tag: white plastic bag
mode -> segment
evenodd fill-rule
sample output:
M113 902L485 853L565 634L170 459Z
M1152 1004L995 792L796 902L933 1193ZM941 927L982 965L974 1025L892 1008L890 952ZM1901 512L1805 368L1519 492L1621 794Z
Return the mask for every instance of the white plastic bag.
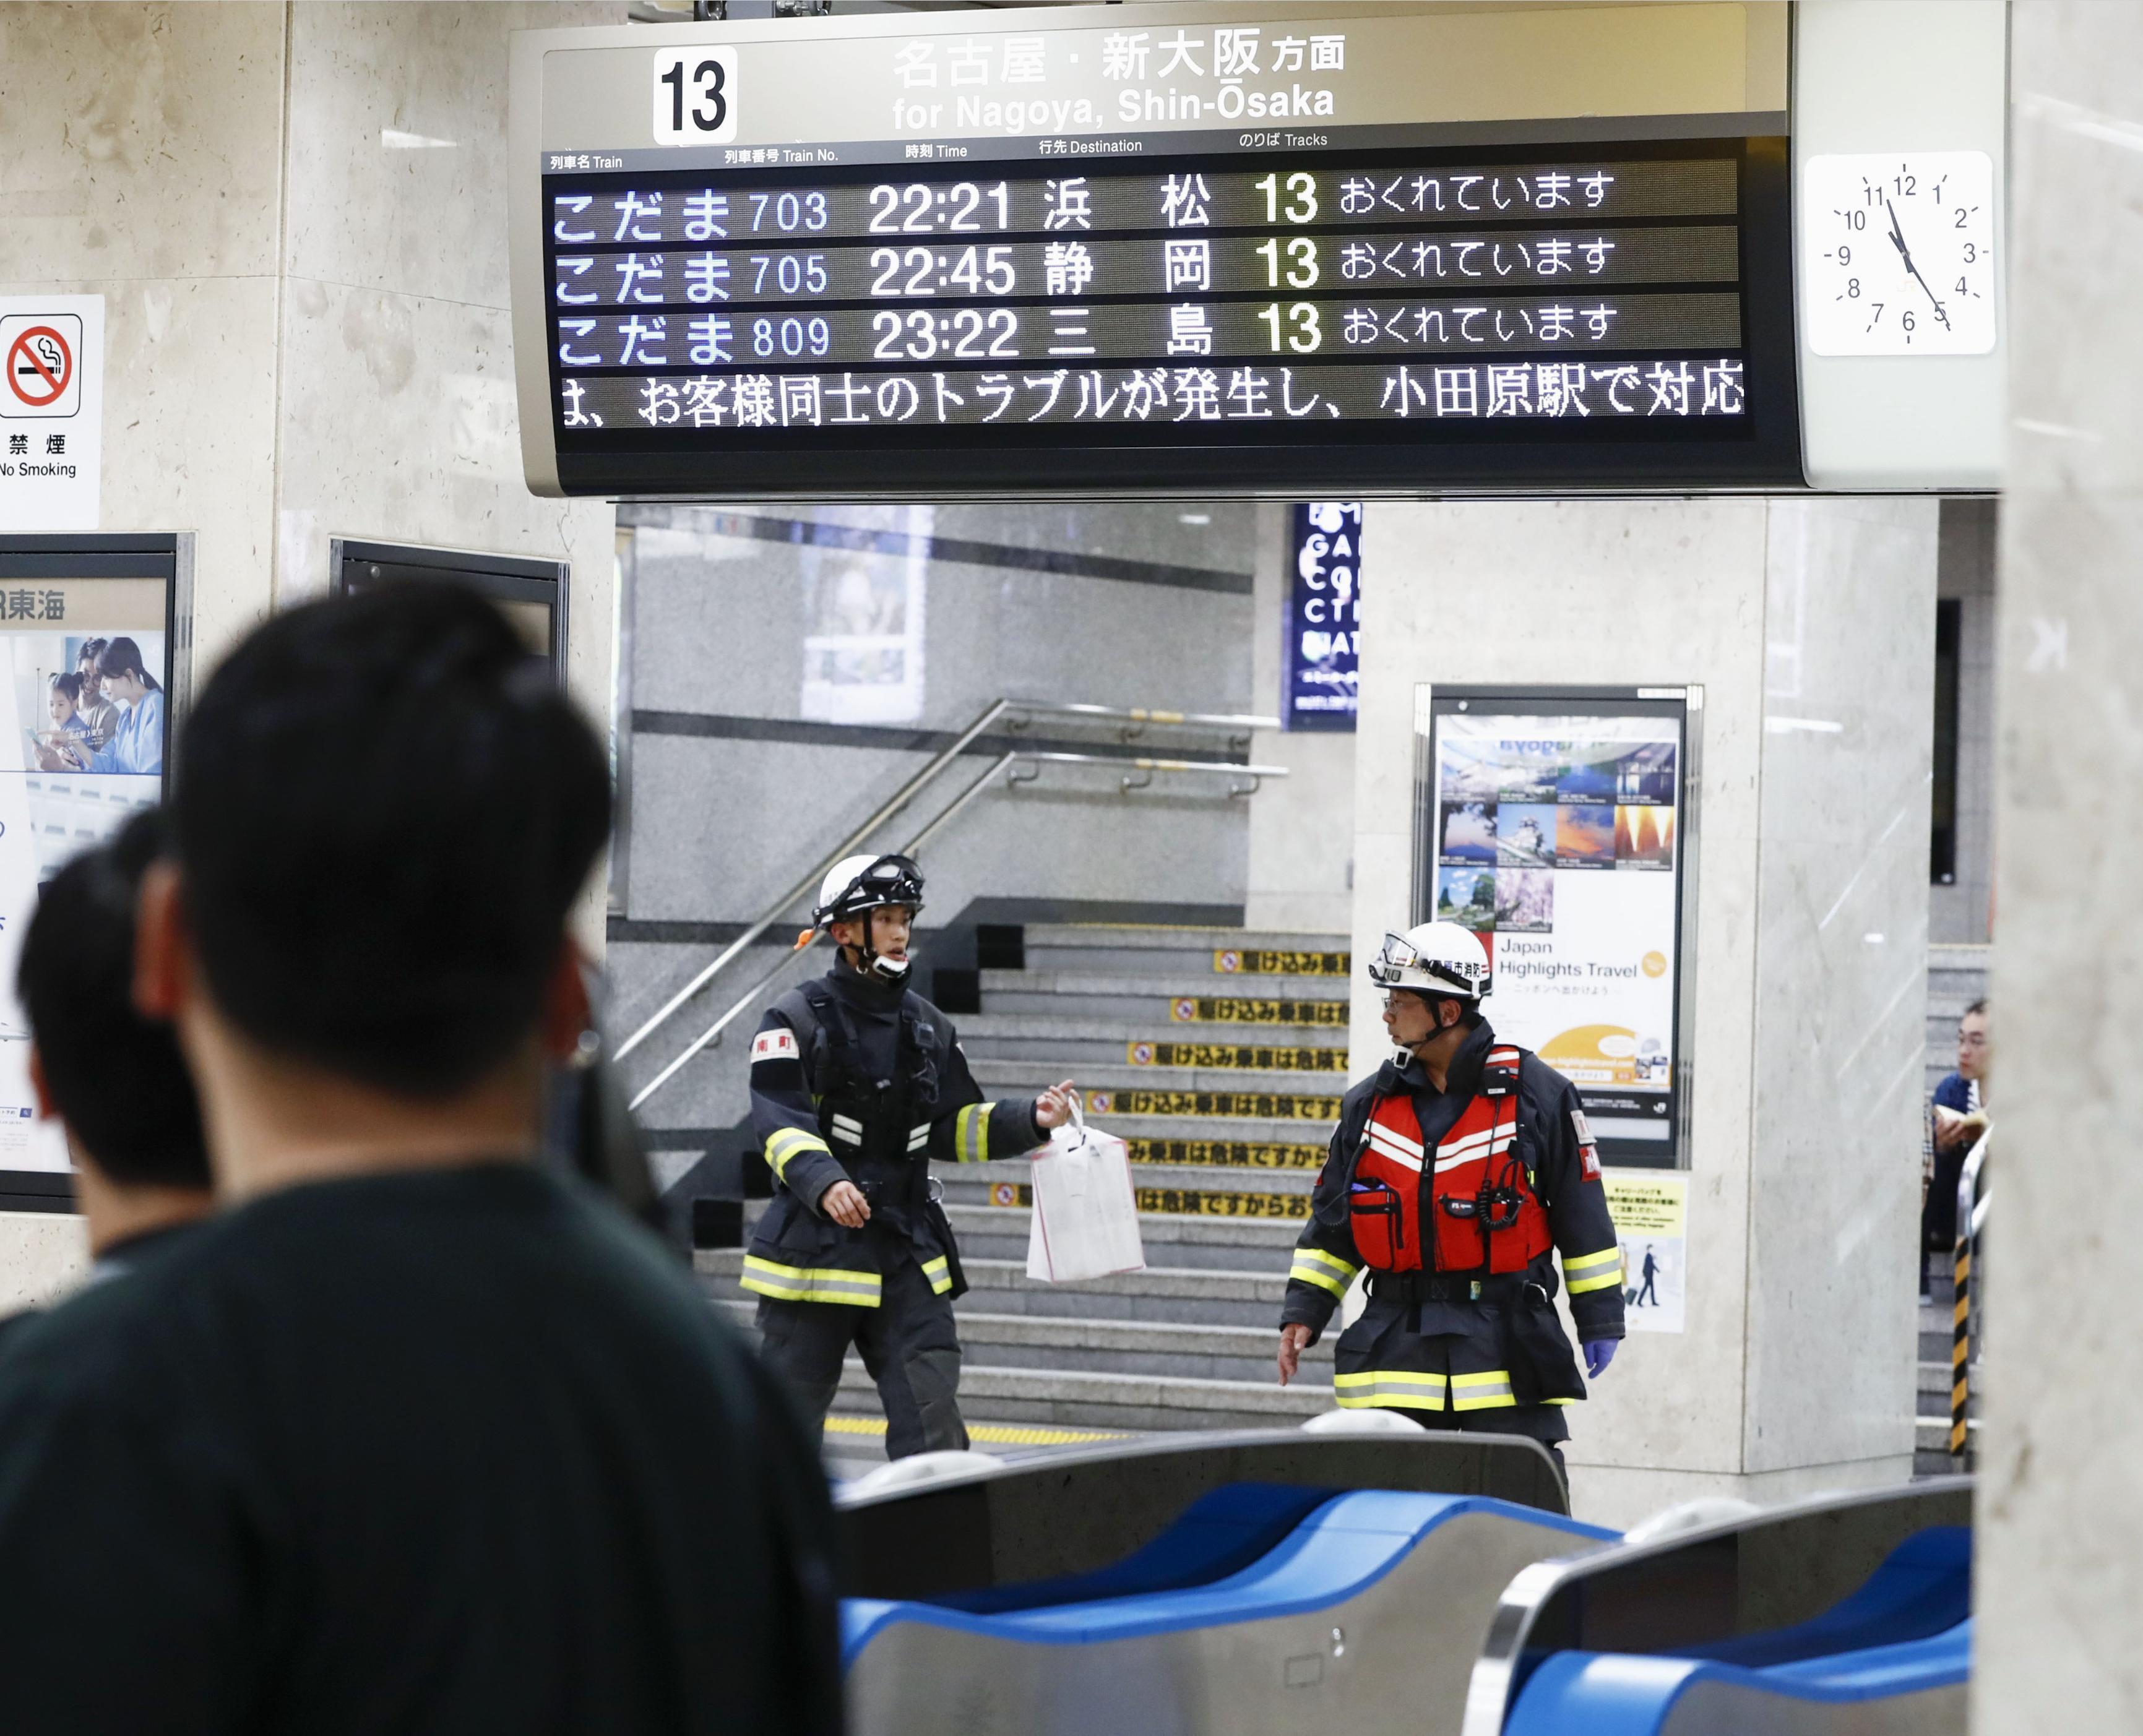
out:
M1051 1146L1031 1160L1032 1212L1027 1269L1029 1278L1048 1283L1067 1283L1146 1269L1126 1145L1121 1139L1086 1125L1075 1094L1072 1124L1052 1130Z

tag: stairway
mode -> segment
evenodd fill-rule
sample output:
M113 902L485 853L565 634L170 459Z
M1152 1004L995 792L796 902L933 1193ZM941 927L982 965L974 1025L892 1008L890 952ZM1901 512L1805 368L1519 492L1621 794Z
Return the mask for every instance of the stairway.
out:
M1280 1389L1273 1367L1289 1259L1347 1080L1348 959L1344 937L1262 933L1236 929L1029 925L1016 967L982 971L982 1011L956 1019L973 1073L986 1095L1023 1096L1068 1076L1081 1086L1087 1119L1130 1142L1148 1270L1091 1283L1049 1286L1024 1275L1030 1214L1025 1160L937 1169L971 1288L958 1305L965 1353L962 1406L980 1448L1048 1444L1114 1432L1289 1425L1332 1408L1330 1336L1309 1351L1295 1383ZM841 1469L883 1452L878 1397L853 1357L828 1427L828 1457ZM710 1294L748 1328L753 1307L735 1288L740 1250L700 1250L695 1264Z
M1977 1458L1982 1408L1984 1364L1975 1343L1968 1397L1967 1458L1961 1463L1951 1457L1948 1449L1952 1417L1954 1282L1948 1272L1938 1271L1932 1275L1932 1300L1920 1303L1914 1466L1916 1476L1942 1475L1972 1468ZM1976 1318L1974 1333L1976 1339L1980 1328Z
M1926 1026L1928 1046L1923 1090L1929 1093L1956 1066L1957 1024L1967 1006L1988 995L1992 949L1990 945L1933 944L1928 947Z

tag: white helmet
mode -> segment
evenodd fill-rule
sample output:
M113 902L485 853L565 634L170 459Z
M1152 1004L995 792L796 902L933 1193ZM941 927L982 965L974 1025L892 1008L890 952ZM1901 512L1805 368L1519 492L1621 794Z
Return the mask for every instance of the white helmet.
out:
M1371 981L1385 990L1397 988L1477 1003L1490 993L1492 972L1487 952L1477 935L1454 922L1438 921L1416 926L1403 935L1388 932L1378 954L1367 967Z
M822 880L819 903L813 911L814 930L826 930L834 922L867 915L874 908L898 904L918 915L923 907L923 883L920 870L910 858L898 854L856 855L843 858ZM882 980L899 982L909 973L910 960L886 958L874 952L867 921L862 950L864 969Z

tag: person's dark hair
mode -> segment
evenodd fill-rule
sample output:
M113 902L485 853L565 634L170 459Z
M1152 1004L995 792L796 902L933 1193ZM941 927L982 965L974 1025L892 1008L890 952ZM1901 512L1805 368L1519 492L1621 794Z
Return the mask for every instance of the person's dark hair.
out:
M210 1177L194 1086L170 1026L141 1017L132 1002L136 899L144 870L161 853L168 833L160 810L131 819L113 840L75 856L42 888L19 956L17 992L29 1018L49 1094L77 1140L101 1170L121 1184L209 1188Z
M129 675L141 681L149 690L159 690L160 684L146 666L138 645L131 636L121 636L113 638L100 652L95 666L99 675L107 679L115 675Z
M497 610L473 592L444 583L388 586L305 606L271 618L232 651L196 701L181 741L174 818L187 917L210 990L222 1013L261 1047L407 1096L440 1096L463 1089L507 1060L533 1031L563 942L568 911L607 834L610 801L606 756L594 734Z
M77 654L77 668L86 664L94 668L99 657L106 649L110 641L102 637L93 637L84 641Z
M1986 1015L1988 1010L1988 1001L1982 997L1976 1000L1966 1007L1960 1017L1967 1017L1977 1015Z
M64 672L51 676L49 685L52 689L66 695L71 705L79 705L81 685L79 675L71 672Z

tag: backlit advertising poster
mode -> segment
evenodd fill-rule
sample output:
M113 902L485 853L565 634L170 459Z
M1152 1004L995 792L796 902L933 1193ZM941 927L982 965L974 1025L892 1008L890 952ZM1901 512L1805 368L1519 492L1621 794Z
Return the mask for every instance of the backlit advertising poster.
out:
M1290 577L1283 650L1285 666L1284 728L1294 730L1353 731L1356 726L1359 655L1359 552L1363 522L1363 503L1323 502L1295 505L1291 512Z
M69 1160L57 1124L37 1120L28 1073L30 1031L14 991L19 950L42 883L77 851L112 835L129 817L161 800L170 720L166 712L169 585L156 578L0 578L0 1171L67 1172Z
M1485 1011L1498 1036L1531 1050L1580 1087L1599 1147L1616 1161L1671 1164L1677 1160L1677 1027L1685 713L1680 689L1673 700L1472 694L1438 688L1433 694L1422 804L1421 917L1457 922L1476 932L1491 953L1494 984Z

